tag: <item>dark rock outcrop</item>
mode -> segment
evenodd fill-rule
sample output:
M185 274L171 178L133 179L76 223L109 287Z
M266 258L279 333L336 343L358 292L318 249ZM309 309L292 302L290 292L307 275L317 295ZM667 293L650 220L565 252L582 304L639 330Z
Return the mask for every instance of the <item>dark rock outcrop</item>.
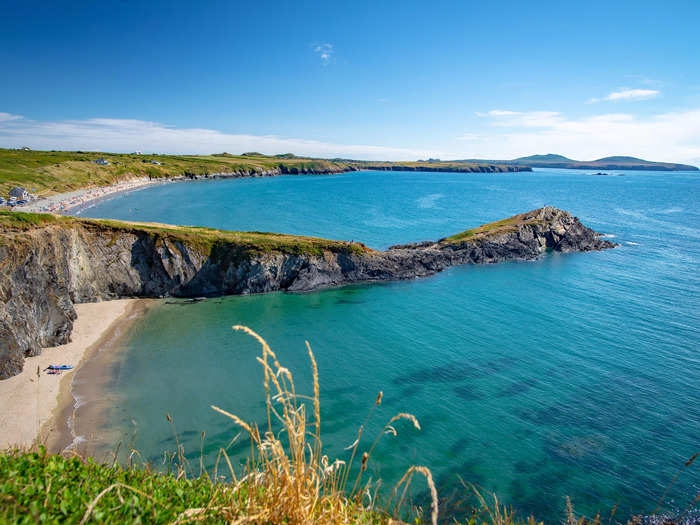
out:
M349 243L328 244L329 248L307 251L293 248L243 249L240 243L220 241L205 249L192 240L165 236L146 225L68 219L17 231L3 231L0 247L0 380L22 371L24 357L40 353L41 348L66 343L69 339L76 316L73 304L125 297L184 297L260 293L279 290L302 291L357 282L405 279L428 276L454 265L535 259L547 251L565 252L599 250L615 246L567 212L549 206L438 241L395 246L383 252L371 250Z

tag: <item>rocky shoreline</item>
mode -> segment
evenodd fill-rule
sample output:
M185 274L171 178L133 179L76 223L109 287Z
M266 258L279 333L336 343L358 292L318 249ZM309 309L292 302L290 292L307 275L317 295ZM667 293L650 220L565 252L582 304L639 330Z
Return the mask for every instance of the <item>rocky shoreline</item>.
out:
M120 298L145 297L189 297L261 293L282 290L299 292L360 282L410 279L432 275L454 265L495 263L505 261L536 259L547 251L566 252L601 250L617 246L585 226L568 212L551 207L545 207L437 241L394 246L385 251L371 250L360 244L269 234L256 245L249 240L233 240L227 236L201 243L198 232L179 235L176 227L165 229L146 224L67 218L58 221L54 216L33 216L35 222L26 227L21 214L15 214L14 222L5 224L0 245L0 380L21 372L25 356L38 355L43 348L68 342L76 315L73 304ZM53 218L42 223L41 217Z

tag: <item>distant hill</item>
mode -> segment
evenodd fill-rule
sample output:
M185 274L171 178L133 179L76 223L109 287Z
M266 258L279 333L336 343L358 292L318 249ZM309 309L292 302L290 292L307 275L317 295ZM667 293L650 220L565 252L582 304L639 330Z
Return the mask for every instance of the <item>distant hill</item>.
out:
M491 160L469 159L454 162L485 163L494 163L505 165L558 168L608 170L647 170L670 171L697 171L698 167L684 164L664 162L654 162L628 156L612 156L590 161L578 161L556 154L547 154L522 157L511 160Z
M514 159L514 161L529 162L576 162L562 155L552 154L546 154L544 155L535 155Z

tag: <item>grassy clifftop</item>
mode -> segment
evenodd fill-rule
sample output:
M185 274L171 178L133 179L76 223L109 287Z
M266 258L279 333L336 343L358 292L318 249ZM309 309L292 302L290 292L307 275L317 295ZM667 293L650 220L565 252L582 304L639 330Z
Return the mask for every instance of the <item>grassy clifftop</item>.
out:
M226 231L203 227L187 226L178 226L154 223L127 222L112 220L78 218L39 213L30 213L6 211L0 211L0 238L15 239L17 234L48 226L81 227L100 230L109 235L118 232L143 233L172 242L181 242L190 246L205 255L209 255L218 246L234 246L243 252L258 253L268 253L275 252L298 255L320 255L326 251L334 253L363 253L372 251L361 243L329 240L312 237L263 232L246 232Z
M532 224L543 223L543 220L538 216L539 210L532 211L490 223L485 224L478 227L461 232L440 240L444 243L458 243L464 241L472 241L489 237L517 231L524 226Z

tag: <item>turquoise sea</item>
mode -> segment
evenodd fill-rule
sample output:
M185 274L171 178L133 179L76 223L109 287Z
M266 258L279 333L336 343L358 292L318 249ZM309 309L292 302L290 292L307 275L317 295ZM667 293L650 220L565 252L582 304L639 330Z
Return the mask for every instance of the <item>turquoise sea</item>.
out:
M171 413L189 458L198 466L202 431L206 431L203 451L208 466L239 429L208 407L213 403L250 421L264 422L262 373L255 359L260 349L250 337L231 331L231 324L247 324L266 338L282 363L294 372L298 390L309 394L311 371L303 341L310 341L318 361L322 402L322 432L326 454L344 459L380 389L385 397L365 434L367 447L382 425L398 411L415 413L423 430L399 423L397 437L384 436L368 470L390 487L412 463L429 466L437 482L444 517L457 512L471 492L460 481L471 482L521 511L551 522L563 518L564 496L570 496L578 512L607 514L618 502L617 518L652 511L673 476L679 474L662 507L671 513L685 508L700 491L700 464L682 466L700 447L700 173L611 172L617 176L594 176L584 171L539 169L532 173L486 174L364 172L352 174L187 182L151 187L98 203L80 213L85 216L188 224L228 229L284 232L360 241L378 249L409 241L431 240L548 204L569 210L591 228L612 235L621 247L605 252L548 256L536 262L457 267L428 279L356 286L307 293L218 298L195 303L162 301L134 326L105 393L112 403L105 431L116 432L154 463L176 446L165 413ZM247 451L244 443L230 447L238 461ZM425 487L418 483L415 497L421 502Z

